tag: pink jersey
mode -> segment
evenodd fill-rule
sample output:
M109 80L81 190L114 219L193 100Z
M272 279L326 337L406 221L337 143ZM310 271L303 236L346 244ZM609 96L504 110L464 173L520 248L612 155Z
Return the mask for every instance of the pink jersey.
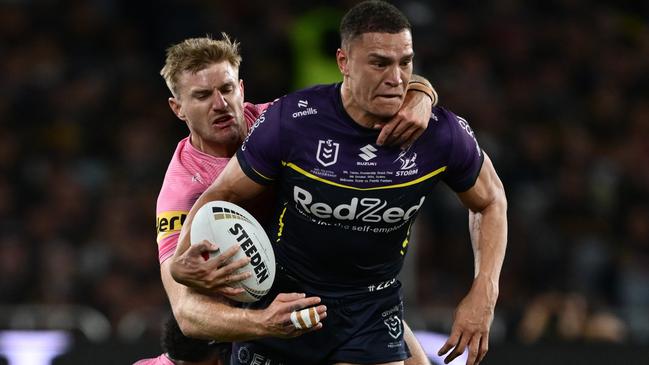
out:
M167 354L163 354L155 358L143 359L136 362L132 365L174 365L174 362L169 359L166 355Z
M205 153L192 146L188 136L179 142L167 170L157 202L156 215L156 222L157 240L160 264L171 256L175 250L182 225L189 211L196 200L211 184L222 171L231 158L216 157ZM249 129L258 116L268 107L269 103L256 105L244 102L244 118Z

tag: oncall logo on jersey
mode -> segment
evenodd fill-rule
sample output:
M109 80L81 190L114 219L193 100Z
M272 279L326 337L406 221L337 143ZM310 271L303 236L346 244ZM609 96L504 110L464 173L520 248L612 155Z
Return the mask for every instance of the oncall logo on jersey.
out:
M175 233L179 233L186 218L188 213L187 211L166 211L158 214L156 218L156 222L157 242L159 243L165 238L171 234Z

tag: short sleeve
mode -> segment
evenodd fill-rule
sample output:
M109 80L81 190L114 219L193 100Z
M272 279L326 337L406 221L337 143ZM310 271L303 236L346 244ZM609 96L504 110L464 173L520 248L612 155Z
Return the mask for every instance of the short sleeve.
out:
M264 111L255 122L243 144L236 154L239 163L245 174L255 182L266 185L272 183L279 173L281 166L281 147L282 143L280 130L281 122L282 99L275 102Z
M448 120L452 142L449 154L447 173L444 179L445 183L452 189L457 192L463 192L469 189L475 184L483 163L484 155L478 143L473 130L465 119L448 111Z

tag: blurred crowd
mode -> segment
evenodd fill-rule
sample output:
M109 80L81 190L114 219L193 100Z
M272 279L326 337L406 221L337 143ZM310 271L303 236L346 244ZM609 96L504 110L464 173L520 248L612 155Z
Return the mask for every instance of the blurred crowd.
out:
M218 2L203 0L159 2L145 1L0 1L0 233L0 306L36 303L52 305L82 305L99 310L119 332L134 333L134 328L158 328L169 308L159 277L155 232L155 203L164 173L177 142L187 134L185 125L174 117L167 104L168 92L158 73L164 62L164 48L185 38L227 32L242 42L242 71L247 101L265 102L295 89L305 78L297 71L304 67L294 34L304 15L315 10L337 14L355 1L316 2L280 1ZM507 190L509 203L509 246L502 276L497 318L502 339L525 342L546 341L649 341L649 3L630 1L591 2L582 0L531 2L509 0L487 1L394 1L412 21L416 72L428 78L439 91L441 104L467 119L495 164ZM440 185L421 213L411 263L414 267L414 296L406 300L420 314L421 325L442 331L436 318L440 308L453 308L470 286L474 269L465 211L446 187ZM334 58L337 39L324 31L319 52Z

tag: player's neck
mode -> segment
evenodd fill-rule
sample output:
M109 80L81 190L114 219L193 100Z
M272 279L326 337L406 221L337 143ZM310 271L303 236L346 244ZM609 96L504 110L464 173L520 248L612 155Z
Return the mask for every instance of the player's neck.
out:
M194 134L191 134L190 141L191 145L198 150L209 155L220 158L231 158L236 152L240 144L241 143L218 143L210 142L198 137Z
M341 97L344 109L351 118L358 124L363 127L372 129L378 123L385 124L386 120L368 112L360 106L354 98L350 90L346 86L343 81L341 88Z

